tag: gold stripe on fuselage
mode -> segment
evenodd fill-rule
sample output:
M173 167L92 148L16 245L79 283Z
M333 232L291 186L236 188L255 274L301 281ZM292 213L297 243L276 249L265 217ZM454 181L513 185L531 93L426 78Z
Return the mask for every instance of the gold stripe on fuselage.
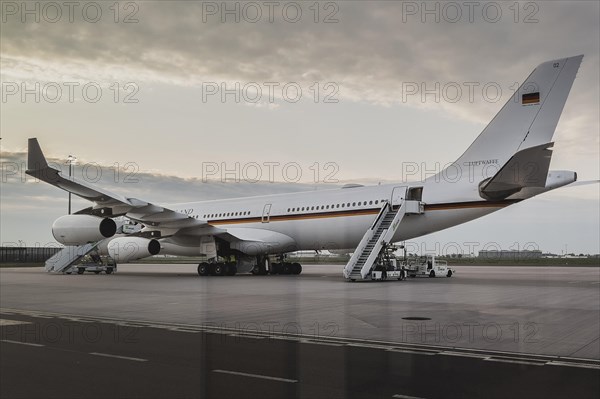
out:
M379 213L381 208L369 208L371 209L353 210L346 210L331 212L317 212L300 214L282 215L271 215L268 220L271 222L315 219L356 216L375 215ZM425 211L451 210L477 208L504 207L518 202L521 200L506 200L502 201L479 201L433 204L425 204ZM217 220L209 220L208 223L212 225L252 223L259 223L263 221L262 217L250 217L246 218L240 218Z

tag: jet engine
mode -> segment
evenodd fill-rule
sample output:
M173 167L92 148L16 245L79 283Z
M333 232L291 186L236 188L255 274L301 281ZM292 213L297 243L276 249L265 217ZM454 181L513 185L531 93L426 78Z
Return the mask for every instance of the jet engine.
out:
M161 246L158 240L154 239L149 239L141 237L118 237L111 240L108 244L108 254L118 263L125 263L134 260L158 254L161 250Z
M59 218L52 224L52 231L53 235L57 241L65 245L82 245L90 242L94 242L111 237L116 233L117 227L115 221L110 218L104 218L88 215L66 215Z

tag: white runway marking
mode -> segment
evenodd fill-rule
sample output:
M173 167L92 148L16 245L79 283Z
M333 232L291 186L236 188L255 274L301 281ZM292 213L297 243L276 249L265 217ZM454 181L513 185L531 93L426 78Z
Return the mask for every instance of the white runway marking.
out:
M406 349L390 348L386 350L390 352L395 352L411 354L426 355L434 355L438 354L438 352L432 351L426 351L428 350L421 351Z
M17 325L24 324L31 324L30 322L17 320L4 319L0 319L0 327L5 326Z
M535 362L523 360L500 359L495 358L485 358L484 361L489 361L507 363L517 364L532 365L538 366L542 366L546 363Z
M345 345L341 343L328 342L318 341L307 339L305 340L301 340L298 342L305 344L323 345L326 346L341 347Z
M10 343L23 345L37 347L42 347L45 345L41 344L31 343L18 341L10 340L0 340L0 342Z
M600 369L600 365L589 364L581 363L575 364L566 362L556 361L546 362L547 365L559 366L576 367L587 368L596 369Z
M299 381L297 380L289 379L256 374L254 374L225 370L214 369L213 372L225 374L237 375L246 377L263 379L284 382L292 383L296 383Z
M355 347L366 348L373 349L377 349L388 350L389 348L388 346L382 345L373 344L353 343L347 343L346 346Z
M267 337L261 336L253 335L241 333L232 333L227 336L234 337L236 337L254 339L264 339Z
M104 353L92 352L91 355L106 357L115 358L120 359L133 361L144 362L149 361L146 359L131 357L116 355L108 354Z
M462 357L477 358L482 359L486 359L488 356L480 354L467 353L459 352L447 351L446 351L438 353L441 355L455 356Z

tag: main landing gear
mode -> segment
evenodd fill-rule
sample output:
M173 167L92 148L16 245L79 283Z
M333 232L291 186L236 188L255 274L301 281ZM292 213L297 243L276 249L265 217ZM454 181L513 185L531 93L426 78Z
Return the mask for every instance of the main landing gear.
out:
M271 268L270 274L297 275L301 274L302 270L302 266L298 263L281 262L283 263L272 263Z
M297 275L301 274L302 270L302 266L298 263L294 262L295 263L287 262L285 260L285 254L277 256L279 262L271 262L271 259L267 256L257 256L257 262L253 269L252 268L252 273L256 275L264 275L268 274L275 275L279 274L282 275Z
M257 263L252 270L251 273L255 275L265 275L269 274L274 275L297 275L301 274L302 270L302 266L298 263L292 263L283 261L279 262L272 262L268 259L259 259Z
M198 265L197 271L200 276L206 276L210 275L217 276L225 276L223 275L232 276L237 273L237 268L236 264L231 262L225 263L211 263L203 262Z
M238 273L238 264L240 268L239 272L244 273L249 272L255 275L299 275L302 271L302 266L298 263L285 262L282 256L279 258L280 262L272 262L267 256L258 256L253 267L252 262L243 264L238 258L238 262L219 262L213 263L203 262L198 265L197 271L200 276L232 276Z

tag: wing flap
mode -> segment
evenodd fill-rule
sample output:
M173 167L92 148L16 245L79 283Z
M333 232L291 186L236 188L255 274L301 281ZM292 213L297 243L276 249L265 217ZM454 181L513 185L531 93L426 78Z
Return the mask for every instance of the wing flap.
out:
M219 234L219 237L228 241L231 249L235 249L248 255L252 255L268 253L283 253L295 251L297 247L295 240L284 234L267 230L252 228L227 228L226 232Z

